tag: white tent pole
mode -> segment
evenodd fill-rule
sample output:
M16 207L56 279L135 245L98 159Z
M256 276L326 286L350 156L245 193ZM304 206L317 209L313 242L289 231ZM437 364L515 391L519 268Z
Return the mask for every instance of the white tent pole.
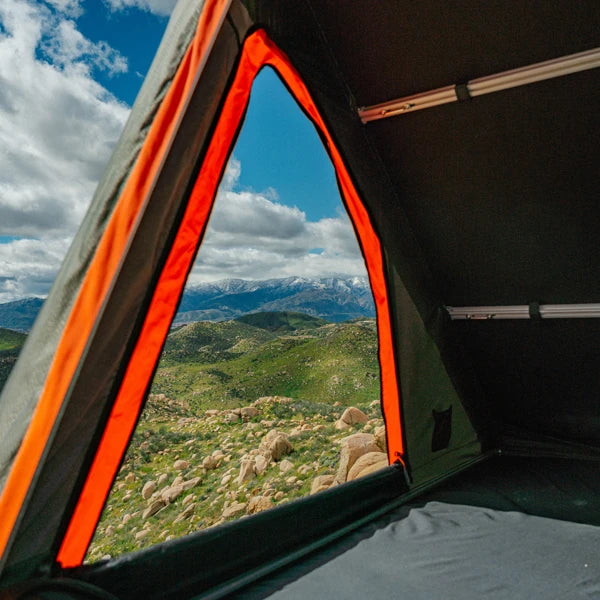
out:
M464 85L452 85L425 92L358 109L358 113L363 123L424 109L439 105L459 101L461 93L468 98L487 94L540 81L558 77L581 71L592 69L600 66L600 47L590 50L519 68L492 75L471 80Z
M515 319L528 319L532 317L529 305L514 305L512 306L479 306L453 307L447 306L446 309L452 320L482 320ZM543 319L570 318L600 318L600 304L548 304L546 305L539 305L539 316Z

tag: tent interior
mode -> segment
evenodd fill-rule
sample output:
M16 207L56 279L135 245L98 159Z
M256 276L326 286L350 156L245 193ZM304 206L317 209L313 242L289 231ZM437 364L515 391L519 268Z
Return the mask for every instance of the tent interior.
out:
M251 0L231 3L206 68L214 83L201 82L206 122L196 113L183 124L213 134L246 41L262 31L287 58L310 93L325 126L316 125L332 156L335 146L380 241L402 428L384 403L391 467L365 478L233 523L94 565L52 565L83 483L82 476L64 474L70 491L53 525L41 506L51 495L32 499L3 565L0 598L157 598L379 598L600 598L600 470L600 336L598 234L600 227L598 177L600 126L600 69L588 68L478 96L469 92L469 82L596 49L600 27L600 6L596 0L534 0L518 3L508 0L335 2ZM114 364L95 418L103 426L150 302L140 293L140 304L118 317L133 324L97 343L99 364ZM165 62L184 37L181 23L202 3L188 1L178 5L155 63ZM187 199L205 153L204 137L195 145L189 174L172 176ZM414 97L450 86L459 100L414 111ZM363 123L369 107L404 98L400 112ZM89 468L101 434L93 427L80 463L71 469ZM5 402L27 375L21 366L2 397ZM500 316L506 307L521 310L519 319ZM123 344L123 356L109 357L116 344ZM173 241L171 230L161 233L161 244ZM283 81L298 98L298 91L280 71ZM39 475L41 490L52 475ZM141 124L145 106L136 104ZM547 317L558 306L558 318ZM156 270L147 279L156 283Z

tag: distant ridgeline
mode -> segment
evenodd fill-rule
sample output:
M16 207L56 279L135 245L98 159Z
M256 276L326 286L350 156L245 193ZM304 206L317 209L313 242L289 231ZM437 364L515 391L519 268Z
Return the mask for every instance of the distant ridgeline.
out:
M314 279L294 277L256 281L229 279L187 287L174 322L178 324L199 321L221 321L230 320L250 313L291 311L321 318L331 322L339 322L358 318L375 317L375 309L367 277L340 277ZM0 327L25 332L30 330L43 302L41 298L27 298L17 301L0 304Z
M202 284L187 288L174 323L181 323L207 320L214 321L230 320L250 313L291 311L321 318L331 322L340 322L357 318L375 317L375 309L367 277L338 277L315 279L295 277L257 281L249 281L238 279L231 279Z
M328 322L338 323L355 319L371 318L375 316L374 305L367 277L340 277L316 279L290 277L260 281L249 281L237 279L228 279L187 288L174 321L174 326L203 321L219 322L236 320L239 327L246 326L279 335L294 331L320 328ZM31 328L44 302L42 298L27 298L17 301L0 304L0 388L3 386L25 340L26 334Z

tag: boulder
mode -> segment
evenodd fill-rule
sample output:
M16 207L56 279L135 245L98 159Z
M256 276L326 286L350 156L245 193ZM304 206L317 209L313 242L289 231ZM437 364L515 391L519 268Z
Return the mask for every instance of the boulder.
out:
M212 470L217 468L219 463L219 459L212 455L205 457L202 463L203 468L207 470Z
M263 455L259 454L254 458L255 466L254 464L255 474L259 475L265 472L269 465L269 459Z
M176 460L173 465L175 470L181 471L185 470L189 468L189 462L185 460Z
M338 419L335 423L335 429L340 430L350 429L351 425L341 419Z
M359 409L355 407L349 407L342 413L341 420L350 425L353 425L359 423L366 423L368 420L368 416L364 412Z
M387 452L387 445L386 430L385 426L380 426L375 429L374 434L375 439L377 444L382 452Z
M347 476L347 481L351 481L353 480L384 468L388 465L388 458L386 453L380 452L369 452L358 458L354 464L349 470Z
M149 499L152 495L156 489L156 482L154 481L149 481L144 484L144 485L142 489L142 495L143 499Z
M228 423L236 423L240 420L240 416L238 415L233 412L227 412L224 416L225 421Z
M254 417L258 415L259 413L258 409L252 406L248 406L240 409L240 411L242 418L246 418L249 419Z
M267 510L273 507L273 504L270 498L266 496L255 496L250 499L248 504L247 511L248 514L253 514Z
M347 479L348 472L359 457L370 452L382 452L377 444L373 435L365 433L358 433L345 437L340 441L341 447L339 464L337 473L335 479L335 483L344 483Z
M195 495L194 494L190 494L184 498L182 502L182 506L186 506L190 503L194 501L195 497Z
M327 475L322 475L318 476L312 481L310 495L314 494L327 489L333 485L334 481L334 475L331 474Z
M242 503L236 502L224 509L222 514L222 518L225 519L237 516L246 512L246 504Z
M150 532L150 531L145 529L135 533L135 538L138 542L139 541L148 536Z
M292 452L293 448L286 434L277 430L270 430L264 437L259 447L259 452L265 456L275 461L279 461L283 456Z
M291 470L294 466L292 462L287 459L285 459L280 462L279 467L281 473L286 473Z
M176 523L180 522L185 519L191 516L194 512L196 505L196 503L192 503L187 505L185 509L175 518L173 522Z
M135 479L136 479L134 474L130 472L130 474L129 472L125 478L125 480L126 482L131 483L135 481Z
M183 484L181 484L184 491L186 491L194 487L200 483L202 478L198 477L194 477L186 481L185 480Z
M164 504L172 503L176 500L179 495L184 491L183 485L179 484L180 485L174 485L168 488L161 493L161 499L166 503Z
M156 514L160 510L168 504L161 498L158 498L151 503L144 511L142 514L142 518L145 520Z
M254 458L249 457L241 459L240 470L237 480L237 484L241 484L255 477L255 462Z
M159 477L157 481L157 486L161 486L168 478L168 474L166 473L162 473Z

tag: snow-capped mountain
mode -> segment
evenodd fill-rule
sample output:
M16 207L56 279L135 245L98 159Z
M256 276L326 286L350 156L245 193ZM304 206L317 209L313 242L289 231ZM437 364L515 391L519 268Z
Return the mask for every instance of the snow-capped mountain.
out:
M321 317L331 321L341 321L359 317L374 317L374 305L367 277L355 277L340 276L316 279L300 277L291 277L259 281L253 280L229 279L197 285L186 289L175 322L179 323L200 320L226 320L256 311L280 311L289 310Z
M218 321L232 319L249 313L263 311L296 311L338 322L355 318L376 316L368 279L364 277L339 276L319 279L292 277L259 281L254 280L228 279L187 287L174 323L205 320ZM29 298L0 305L0 327L26 331L30 329L43 303L43 298Z

